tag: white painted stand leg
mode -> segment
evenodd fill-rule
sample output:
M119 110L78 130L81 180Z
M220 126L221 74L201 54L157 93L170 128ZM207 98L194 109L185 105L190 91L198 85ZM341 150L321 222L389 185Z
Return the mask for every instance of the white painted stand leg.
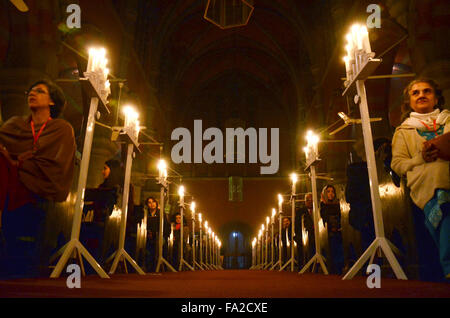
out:
M319 210L316 180L316 173L314 164L311 164L309 168L311 175L312 190L313 198L313 213L314 225L315 247L316 251L315 254L300 271L299 274L303 274L312 264L313 266L313 272L317 263L319 263L324 274L328 276L328 271L325 265L324 258L321 254L321 249L319 227Z
M126 227L127 214L129 197L129 192L131 175L131 171L133 150L134 145L132 143L128 144L124 185L122 204L121 222L119 242L119 247L115 254L114 260L110 270L109 274L114 274L117 268L119 261L123 261L126 270L126 260L131 264L138 274L145 275L144 271L143 271L132 257L125 251L124 247Z
M162 265L164 265L170 270L173 272L177 272L172 266L163 256L163 230L164 220L163 216L164 210L164 187L165 186L161 185L160 196L160 221L159 234L158 255L158 260L155 272L159 272L160 269Z
M58 256L62 254L50 276L52 278L58 278L65 267L69 259L75 252L79 257L83 256L97 273L102 278L110 278L107 274L90 254L84 246L80 243L79 238L84 200L84 193L86 185L88 171L91 151L95 125L95 114L96 116L99 101L97 97L92 97L91 99L84 143L77 190L77 194L72 225L71 239L61 250L57 252ZM80 263L82 263L82 259L80 259Z
M183 267L184 266L193 271L194 271L194 269L184 258L184 236L183 229L184 213L184 209L182 206L180 210L181 218L180 235L180 239L179 258L180 259L178 271L182 271Z
M374 241L347 273L343 278L344 280L353 278L359 270L365 263L369 257L373 255L377 250L379 246L383 251L398 280L399 279L408 280L392 251L393 244L385 238L383 221L382 216L381 203L377 173L372 134L370 125L370 121L364 80L356 80L356 86L359 98L359 102L361 117L361 121L363 133L369 179L375 231L376 237ZM397 248L393 249L398 252Z

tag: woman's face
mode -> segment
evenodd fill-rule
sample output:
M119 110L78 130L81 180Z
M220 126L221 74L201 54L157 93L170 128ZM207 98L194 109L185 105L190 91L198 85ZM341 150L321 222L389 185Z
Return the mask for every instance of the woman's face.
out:
M155 210L157 206L156 202L154 200L150 199L147 201L147 205L150 210Z
M425 82L421 82L414 84L411 88L409 92L410 100L410 106L413 111L419 113L428 113L433 111L435 106L438 101L433 88L432 89L431 85Z
M109 167L106 165L104 165L102 172L103 178L106 179L109 177L111 171Z
M332 201L334 200L336 195L334 189L335 188L330 187L326 189L326 193L328 201Z
M44 84L38 84L31 88L31 89L28 93L28 104L31 110L32 109L49 107L54 104L54 102L52 101L50 96L48 87Z
M283 223L283 228L288 228L290 226L290 222L289 218L283 218L282 225Z
M176 215L176 219L175 220L177 224L180 224L181 222L181 215Z

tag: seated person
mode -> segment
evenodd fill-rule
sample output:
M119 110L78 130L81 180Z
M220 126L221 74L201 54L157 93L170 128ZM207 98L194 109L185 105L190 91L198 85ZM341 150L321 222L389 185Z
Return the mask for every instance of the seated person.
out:
M403 122L397 127L392 140L392 158L391 167L398 175L406 176L408 186L413 204L413 210L415 222L419 257L419 261L430 256L429 251L437 246L443 276L450 280L450 190L449 161L442 158L441 150L435 147L430 141L437 137L450 133L450 112L443 109L444 99L441 91L433 80L425 79L415 79L404 89L404 107ZM423 234L418 236L419 222L425 223L426 231L419 231ZM423 246L423 241L429 241L429 235L434 242Z
M336 191L333 185L326 185L322 191L320 207L320 214L324 222L327 226L329 248L330 252L330 273L341 275L344 267L344 255L342 235L341 230L342 230L341 223L341 214L339 201L336 196Z
M24 117L15 116L6 121L0 128L0 195L0 210L2 210L2 225L6 243L8 257L22 257L24 253L24 242L28 242L28 251L33 260L25 262L30 265L26 269L14 263L12 259L8 260L8 267L20 275L26 275L35 276L39 275L40 253L39 248L43 245L41 241L46 212L39 207L46 201L62 202L66 200L72 183L74 167L76 147L73 128L67 121L58 118L65 106L65 97L61 90L55 85L49 81L41 80L31 85L28 91L28 105L31 111L31 115ZM46 266L42 265L42 270L46 270Z

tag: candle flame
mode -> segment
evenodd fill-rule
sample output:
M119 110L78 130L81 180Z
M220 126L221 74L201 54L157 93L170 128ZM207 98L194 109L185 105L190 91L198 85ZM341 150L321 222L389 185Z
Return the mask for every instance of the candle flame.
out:
M179 188L178 192L180 197L184 197L184 190L185 192L184 187L182 184Z
M298 180L297 175L296 173L292 173L290 177L291 177L292 182L295 184L297 181Z
M278 200L279 204L282 204L283 200L283 198L281 194L278 194Z
M158 170L163 171L167 167L165 162L162 158L160 161L159 159L158 166Z

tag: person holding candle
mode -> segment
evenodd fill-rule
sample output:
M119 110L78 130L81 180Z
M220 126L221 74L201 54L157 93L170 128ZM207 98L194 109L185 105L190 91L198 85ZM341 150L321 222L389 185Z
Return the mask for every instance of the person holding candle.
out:
M27 101L32 115L25 117L15 116L6 121L0 128L0 209L2 213L2 225L5 238L8 256L24 257L27 249L30 253L31 261L27 260L24 265L8 260L8 268L19 275L38 276L39 272L41 242L46 215L44 208L49 202L62 202L66 200L72 183L74 169L76 145L72 126L65 120L58 118L64 109L65 99L63 92L52 82L45 80L39 80L30 86L27 95ZM47 266L42 265L42 271Z
M341 275L344 267L344 255L342 235L341 230L342 230L341 221L341 214L339 200L337 199L335 187L331 185L326 185L323 189L321 197L320 210L320 214L323 221L327 224L328 240L330 252L330 273Z
M420 78L410 82L404 91L404 109L403 121L400 126L396 128L392 142L392 158L391 167L398 175L406 176L411 198L413 202L413 211L417 230L418 222L423 221L439 251L440 264L446 278L450 280L450 196L449 159L445 156L448 146L441 147L436 140L447 140L447 146L450 127L450 112L443 109L444 101L441 90L433 80ZM424 250L430 250L430 246ZM419 259L421 257L419 248Z

